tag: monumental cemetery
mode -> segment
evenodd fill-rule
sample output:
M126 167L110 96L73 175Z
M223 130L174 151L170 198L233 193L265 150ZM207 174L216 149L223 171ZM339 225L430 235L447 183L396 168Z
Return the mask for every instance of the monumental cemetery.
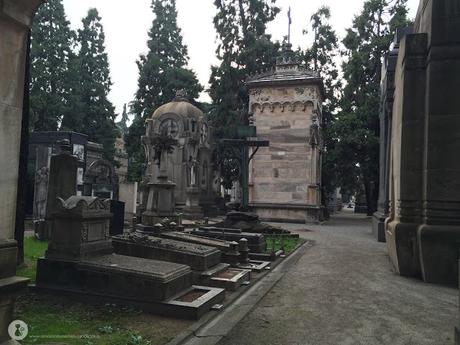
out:
M0 0L0 345L27 344L139 345L161 344L460 344L458 295L460 238L460 162L456 158L460 126L460 0L358 0L354 3L310 4L284 0L233 0L189 2L170 0L149 0L128 4L96 0L90 5L69 0Z

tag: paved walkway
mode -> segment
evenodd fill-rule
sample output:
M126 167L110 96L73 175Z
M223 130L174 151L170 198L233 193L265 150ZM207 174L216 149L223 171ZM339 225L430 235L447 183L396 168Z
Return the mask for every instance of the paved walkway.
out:
M394 273L387 254L385 244L377 243L371 235L370 219L345 212L340 214L325 225L284 225L290 230L308 229L312 232L298 231L302 237L316 241L316 245L306 251L304 255L260 302L228 335L221 344L227 345L278 345L379 345L453 345L454 328L458 319L458 290L424 283L418 280L400 277Z

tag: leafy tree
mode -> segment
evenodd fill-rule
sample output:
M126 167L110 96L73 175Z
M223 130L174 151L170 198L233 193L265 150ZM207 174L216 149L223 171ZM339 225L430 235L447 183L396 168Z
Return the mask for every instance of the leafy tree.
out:
M134 101L130 104L131 110L135 117L126 137L126 143L127 151L130 157L129 175L131 179L138 180L141 176L145 159L140 137L145 134L145 121L159 106L172 100L177 90L185 90L189 99L195 99L203 89L199 83L194 72L186 68L188 57L187 47L183 42L180 28L177 23L176 0L152 0L151 8L156 16L150 29L148 45L149 51L146 55L141 55L137 63L139 70L138 87Z
M216 29L219 43L216 53L221 65L212 67L210 82L210 95L213 101L213 105L210 112L210 119L215 130L214 134L217 139L236 137L236 126L248 124L248 106L249 98L247 89L244 82L249 75L262 69L274 67L280 43L272 43L270 35L266 34L266 25L272 21L280 10L275 5L276 0L215 0L214 4L217 10L214 20L214 25ZM228 187L237 176L238 169L230 169L229 166L234 166L232 150L220 144L216 152L215 161L220 168L224 184Z
M331 13L329 7L323 6L312 15L310 20L311 30L314 34L314 40L312 45L303 53L303 58L307 66L311 69L319 72L324 81L324 87L326 100L323 105L322 120L322 130L324 145L324 151L322 157L322 171L323 203L327 206L327 197L338 187L336 163L336 137L334 124L341 92L342 85L335 59L339 55L338 38L336 33L330 24ZM306 29L303 33L307 33Z
M40 7L33 23L31 45L31 81L30 92L31 126L38 131L54 131L58 129L63 118L72 108L73 78L69 67L74 57L73 48L76 36L70 28L70 23L66 18L63 5L61 0L49 0Z
M75 93L77 100L73 111L63 118L62 129L75 130L88 135L89 140L97 142L104 146L104 158L113 161L115 150L114 144L118 133L115 123L115 111L114 107L108 98L112 83L110 77L108 58L105 48L105 36L100 16L95 8L89 10L87 16L82 20L83 28L78 30L78 41L80 48L74 67L78 72L75 76L78 82Z
M377 202L378 171L379 149L379 100L381 72L381 61L393 38L397 28L408 25L406 0L366 0L362 12L354 19L352 27L348 29L343 43L346 49L343 54L347 61L343 65L344 78L346 82L341 103L342 110L339 115L335 127L338 138L337 145L337 161L341 175L342 185L349 190L359 190L358 184L363 184L365 190L369 215L375 211Z

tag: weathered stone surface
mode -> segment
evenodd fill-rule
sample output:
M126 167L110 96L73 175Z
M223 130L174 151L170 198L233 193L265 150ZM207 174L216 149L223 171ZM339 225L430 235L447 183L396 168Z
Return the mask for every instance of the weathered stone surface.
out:
M188 266L165 262L112 254L87 258L77 262L42 258L37 262L37 287L63 291L77 291L104 296L110 296L147 302L152 301L164 301L191 286L191 270Z
M220 263L221 256L221 252L217 249L213 247L156 237L142 235L138 235L134 233L121 236L116 236L112 238L112 242L115 253L123 255L160 260L189 265L193 270L200 271L204 271Z
M414 26L415 34L406 36L401 44L396 72L396 85L393 115L390 193L391 201L390 216L386 225L386 234L390 256L398 271L403 275L420 276L427 282L449 284L458 284L457 244L460 239L460 185L458 178L460 171L460 162L455 158L460 148L460 140L458 134L460 126L460 99L455 92L460 88L460 6L457 0L422 0Z
M259 139L270 140L270 147L261 148L251 163L250 184L250 204L261 218L271 220L286 220L304 222L312 220L317 221L322 217L319 212L309 212L307 208L318 208L321 204L320 188L309 189L310 185L319 186L321 182L321 171L319 150L321 145L318 123L321 123L321 111L323 96L321 78L313 72L303 69L290 55L290 51L286 50L284 58L278 61L276 68L273 72L249 78L247 83L250 91L250 108L254 115L254 119ZM295 216L283 206L291 204L308 206L297 210Z
M229 241L233 241L237 242L244 238L248 240L248 245L251 252L260 253L265 252L266 246L266 242L264 237L262 234L241 232L242 233L219 231L197 230L192 230L191 234L204 237L208 237L217 239L221 239Z
M0 344L11 339L7 333L8 326L12 319L13 314L15 294L22 292L27 284L27 279L15 277L16 267L16 243L11 241L14 236L17 194L19 158L21 133L22 113L24 90L26 47L29 28L32 22L35 11L42 1L38 0L2 0L0 6L0 142L0 202L0 337Z
M188 101L182 91L178 91L177 95L172 101L161 106L147 119L147 129L142 141L146 150L148 163L146 172L149 182L156 182L159 177L167 176L167 180L175 182L174 197L175 205L184 207L191 195L186 191L190 188L197 189L198 195L193 194L193 207L197 206L195 202L196 198L202 203L213 203L215 196L213 188L212 144L210 129L202 111ZM172 153L164 153L158 158L154 141L163 135L169 135L177 141Z

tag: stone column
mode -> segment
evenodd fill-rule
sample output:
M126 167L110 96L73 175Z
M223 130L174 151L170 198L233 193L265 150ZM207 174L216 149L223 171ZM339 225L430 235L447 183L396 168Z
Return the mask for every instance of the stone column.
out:
M417 242L417 229L423 219L421 214L423 182L422 174L423 164L424 114L425 104L424 100L426 80L425 69L425 58L427 51L427 34L409 34L401 42L395 78L395 90L392 125L390 167L390 214L386 221L386 240L390 257L396 269L401 275L417 277L421 276Z
M14 304L14 300L16 293L25 287L28 280L21 278L15 277L17 248L14 240L15 216L18 176L23 101L27 37L34 13L40 4L42 0L0 0L0 163L0 205L0 340L0 344L7 343L10 338L7 331L8 326L11 321Z
M373 216L373 222L372 224L374 237L380 242L385 242L385 220L389 215L389 181L390 165L389 158L391 150L391 130L395 84L395 71L398 58L399 46L400 41L403 36L412 30L408 28L403 29L398 29L393 42L382 66L381 93L380 126L380 158L379 165L380 169L379 182L379 195L377 209Z
M425 100L426 106L424 114L425 128L423 175L424 182L423 197L423 225L418 228L418 240L421 268L425 282L458 285L458 249L460 245L460 97L460 0L424 0L415 24L416 31L428 33L428 54L426 58L426 84Z

